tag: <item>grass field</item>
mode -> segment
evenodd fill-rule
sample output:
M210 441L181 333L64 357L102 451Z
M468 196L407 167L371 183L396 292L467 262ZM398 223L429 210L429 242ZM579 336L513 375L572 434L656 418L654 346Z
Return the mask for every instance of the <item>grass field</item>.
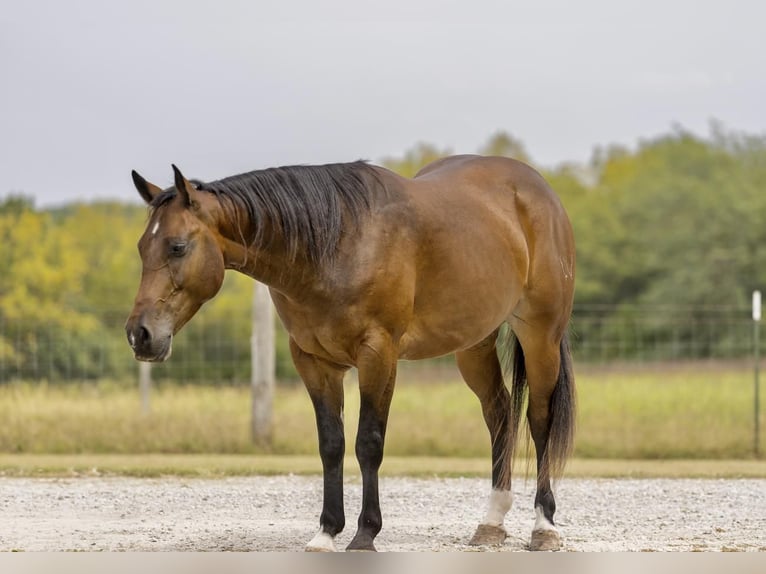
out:
M0 476L15 477L81 477L107 476L217 478L236 476L277 475L282 474L321 475L321 463L318 455L275 455L145 454L0 454ZM652 478L656 477L685 478L766 478L766 460L655 460L577 459L568 462L566 477L591 478ZM488 458L425 457L421 456L386 456L380 474L384 476L445 477L490 477L490 463ZM345 461L345 477L360 479L360 471L353 455L347 455ZM520 462L515 475L523 480L535 476L526 472L526 465Z
M249 438L250 397L248 388L180 387L167 386L153 390L151 415L141 416L137 390L107 383L70 386L19 384L0 386L0 452L10 454L243 454L316 455L316 430L310 402L302 386L278 388L275 403L274 445L267 453L253 447ZM753 459L753 375L745 369L702 368L697 367L659 372L586 372L578 374L579 415L575 457L579 459ZM456 380L446 383L417 383L404 380L398 385L392 407L386 449L387 457L445 457L481 460L484 465L489 454L489 442L478 402L465 385ZM346 391L347 452L352 453L359 399L355 384L349 381Z

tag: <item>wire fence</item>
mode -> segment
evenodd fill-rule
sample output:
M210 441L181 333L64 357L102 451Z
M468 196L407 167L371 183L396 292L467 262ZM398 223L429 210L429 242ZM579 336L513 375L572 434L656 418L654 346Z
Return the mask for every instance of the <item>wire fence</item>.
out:
M753 322L750 308L729 306L690 307L672 306L634 306L591 306L575 308L572 321L572 339L576 359L589 363L630 362L660 362L705 359L731 359L747 357L753 353Z
M584 364L634 363L638 364L707 359L740 359L751 357L754 349L753 322L749 308L727 307L588 306L575 309L571 325L571 337L576 363ZM135 381L139 370L126 343L122 323L104 325L90 334L38 326L31 330L21 325L0 322L0 384L20 379L58 383L95 380ZM153 368L153 380L184 384L247 384L250 379L250 351L251 319L249 311L214 319L202 312L175 339L172 359ZM297 379L289 354L286 333L277 322L277 377L283 382ZM402 365L402 373L441 372L451 368L451 358L444 358Z

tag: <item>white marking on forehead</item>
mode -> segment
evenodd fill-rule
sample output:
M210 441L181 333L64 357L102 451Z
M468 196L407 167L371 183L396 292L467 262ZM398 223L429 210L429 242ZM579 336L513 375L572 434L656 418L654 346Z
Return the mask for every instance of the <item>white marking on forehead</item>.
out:
M155 236L157 234L160 224L159 218L155 223L153 227L151 232L152 236Z

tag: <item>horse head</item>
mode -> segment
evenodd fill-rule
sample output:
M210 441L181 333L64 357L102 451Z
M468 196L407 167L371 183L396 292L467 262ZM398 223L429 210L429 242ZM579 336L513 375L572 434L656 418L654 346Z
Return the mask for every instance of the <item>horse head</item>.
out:
M133 308L125 327L128 340L136 359L144 361L164 361L171 355L173 336L188 322L204 303L216 295L222 284L225 270L224 259L216 224L220 205L212 195L197 190L174 165L175 186L164 190L150 183L133 170L132 174L134 183L140 195L152 209L146 228L137 245L142 262L142 275Z

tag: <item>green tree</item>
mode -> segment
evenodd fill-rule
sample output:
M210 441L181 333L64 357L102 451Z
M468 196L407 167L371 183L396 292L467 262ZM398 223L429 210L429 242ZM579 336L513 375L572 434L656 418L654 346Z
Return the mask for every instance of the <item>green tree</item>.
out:
M494 133L483 146L478 150L481 155L508 157L527 163L531 163L531 159L523 143L518 139L507 132L501 130Z
M405 152L404 156L400 158L384 158L381 164L405 177L414 177L421 168L430 163L436 160L449 155L452 153L448 148L440 149L430 144L424 143L419 143L411 149Z
M82 277L87 263L68 235L64 234L54 225L50 214L35 211L30 204L21 205L15 200L12 207L0 209L0 332L2 337L0 370L3 380L14 378L53 378L61 372L76 373L82 376L93 376L99 359L97 350L90 344L97 339L98 321L92 316L79 310L78 305L83 293Z

